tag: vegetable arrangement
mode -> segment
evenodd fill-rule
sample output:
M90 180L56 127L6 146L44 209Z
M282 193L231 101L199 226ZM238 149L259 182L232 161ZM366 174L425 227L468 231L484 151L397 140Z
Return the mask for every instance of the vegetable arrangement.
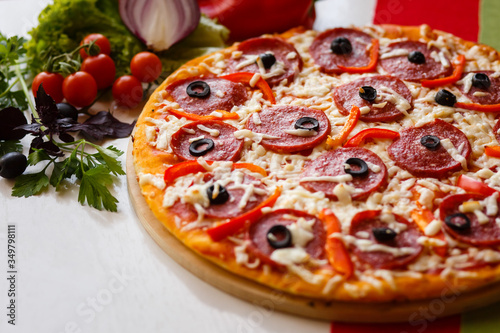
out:
M164 52L156 54L147 51L147 45L154 46L147 39L135 37L124 24L120 16L118 0L56 0L53 4L44 9L39 18L39 25L30 32L32 38L28 41L16 36L8 38L0 34L0 177L15 179L12 196L25 197L39 194L50 186L58 190L71 183L79 186L78 201L100 210L117 211L117 199L109 192L115 176L125 174L118 158L124 153L112 146L103 147L97 143L106 138L123 138L129 136L135 123L127 124L119 121L105 110L91 116L87 109L109 88L117 105L130 108L137 106L143 99L144 90L143 84L150 86L189 59L223 46L228 33L225 28L200 15L195 0L190 2L196 9L188 22L183 21L185 29L166 41L169 47L193 31L190 36ZM124 5L135 3L134 8L145 5L144 1L122 1ZM32 73L37 75L33 78L31 90L36 99L34 104L28 88ZM30 153L27 157L22 153L27 141ZM73 17L84 15L85 20L74 20ZM164 13L156 8L156 16ZM150 31L156 22L149 22ZM172 5L175 1L161 1ZM79 115L84 121L78 123Z

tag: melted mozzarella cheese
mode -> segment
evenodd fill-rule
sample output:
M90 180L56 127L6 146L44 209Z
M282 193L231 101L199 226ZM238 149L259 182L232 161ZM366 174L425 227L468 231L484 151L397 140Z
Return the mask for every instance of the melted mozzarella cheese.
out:
M292 129L288 130L284 130L285 133L296 136L303 137L310 137L315 136L319 133L317 131L304 129Z
M461 164L463 169L467 171L467 161L465 157L461 155L459 151L453 144L450 139L444 139L440 141L442 146L446 149L449 154L453 159Z

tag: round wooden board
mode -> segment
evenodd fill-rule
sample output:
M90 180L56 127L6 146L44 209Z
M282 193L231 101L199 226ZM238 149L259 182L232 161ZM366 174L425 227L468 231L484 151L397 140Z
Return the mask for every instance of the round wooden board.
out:
M358 303L326 301L296 296L272 289L234 274L203 258L188 248L170 233L154 215L141 194L133 164L132 145L131 140L128 147L126 162L126 170L130 200L142 225L162 249L179 264L202 280L223 291L246 301L263 306L268 310L276 310L310 318L333 321L354 322L413 322L451 315L489 305L500 300L500 283L489 286L467 293L461 293L456 291L454 295L419 301L403 302L369 303Z

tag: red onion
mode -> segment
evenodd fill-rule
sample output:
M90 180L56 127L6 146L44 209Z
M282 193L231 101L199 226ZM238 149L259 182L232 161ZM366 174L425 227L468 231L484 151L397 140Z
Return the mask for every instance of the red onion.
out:
M120 14L124 23L129 29L135 35L141 40L150 48L156 51L160 51L165 50L191 33L198 25L200 18L200 11L196 0L120 0Z

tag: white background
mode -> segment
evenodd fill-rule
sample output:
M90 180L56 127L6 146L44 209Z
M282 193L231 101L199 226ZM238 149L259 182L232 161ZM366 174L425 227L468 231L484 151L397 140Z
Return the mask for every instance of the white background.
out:
M0 178L0 332L52 333L73 332L123 332L219 332L329 332L329 324L266 310L223 293L190 274L171 259L158 247L142 227L129 202L125 176L121 177L113 192L120 202L118 213L100 212L77 203L77 189L72 187L57 193L52 188L39 196L26 199L12 198L10 194L13 182ZM317 2L316 29L321 30L329 27L352 24L361 25L371 23L376 0L332 0ZM0 31L6 35L25 34L36 24L38 13L50 2L42 0L0 0ZM7 325L7 224L15 224L17 231L17 311L16 326ZM115 110L115 116L129 122L138 113ZM110 142L125 152L128 142L127 138Z

